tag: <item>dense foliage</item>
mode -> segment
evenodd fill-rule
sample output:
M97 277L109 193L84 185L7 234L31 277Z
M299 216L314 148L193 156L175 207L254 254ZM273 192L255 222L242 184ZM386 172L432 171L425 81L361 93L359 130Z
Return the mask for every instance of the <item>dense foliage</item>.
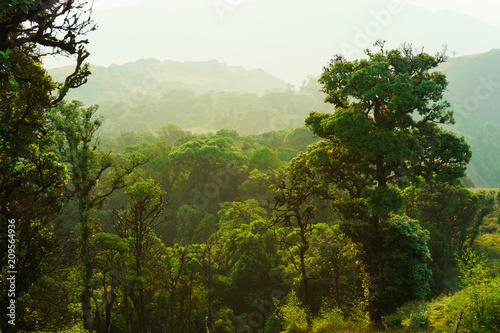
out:
M448 330L458 310L464 311L463 324L472 329L498 331L498 262L478 255L470 249L476 247L490 257L498 256L494 233L498 231L499 201L490 193L471 193L459 184L471 154L464 140L437 126L453 119L441 97L447 82L443 74L431 70L442 60L408 48L367 54L368 59L350 62L338 56L320 78L334 110L328 113L311 112L305 126L244 136L233 130L221 129L215 133L195 134L169 122L154 131L123 131L112 137L98 136L102 120L96 116L97 107L61 100L69 88L85 83L86 66L81 63L86 53L81 51L75 73L62 85L55 84L38 62L39 49L17 44L7 37L0 69L1 136L0 141L0 195L1 233L7 234L7 224L16 221L16 237L1 237L0 246L5 249L12 238L16 246L16 327L2 320L1 332L19 331L156 332L299 332L361 331L389 327ZM16 17L35 20L43 29L72 29L73 25L45 27L47 15L63 15L82 8L70 0L64 8L52 2L12 1L0 7L2 25ZM2 294L0 304L4 310L12 298L7 296L9 271L7 252L1 251ZM288 91L264 95L279 107L294 100ZM441 296L429 306L424 301L439 295L446 288L463 288L453 296ZM73 52L63 43L81 44L74 38L62 38L54 50ZM46 39L34 39L30 42L50 47ZM30 31L17 30L22 38L30 38ZM414 306L409 317L404 311Z

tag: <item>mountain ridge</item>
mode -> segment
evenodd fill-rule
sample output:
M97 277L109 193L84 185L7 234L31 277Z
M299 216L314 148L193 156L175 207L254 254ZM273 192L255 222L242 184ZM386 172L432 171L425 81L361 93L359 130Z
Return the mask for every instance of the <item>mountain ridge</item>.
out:
M182 62L170 60L159 60L151 58L144 58L121 65L100 66L90 65L91 75L87 83L78 89L70 91L69 98L81 100L87 104L94 104L106 100L119 100L134 94L153 96L157 97L169 90L180 90L185 89L194 90L197 94L209 91L230 91L261 94L268 90L285 89L288 84L279 78L260 69L246 69L241 66L229 66L216 60L200 61L186 61ZM73 71L73 66L64 66L64 67L49 69L49 74L57 81L63 81L66 75Z

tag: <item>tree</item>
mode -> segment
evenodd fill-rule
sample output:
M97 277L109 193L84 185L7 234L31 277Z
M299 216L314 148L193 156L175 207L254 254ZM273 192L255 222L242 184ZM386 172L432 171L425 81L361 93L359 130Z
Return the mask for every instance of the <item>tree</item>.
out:
M294 292L293 291L288 294L285 304L279 305L278 308L279 310L278 315L281 320L281 324L283 328L283 333L304 333L309 331L310 327L307 319L309 316L307 307L302 304Z
M249 155L249 168L253 170L254 169L261 171L265 171L271 169L275 169L279 167L281 163L276 153L267 147L263 146L252 151Z
M63 2L40 0L9 0L0 2L0 104L1 108L0 145L0 212L2 219L0 234L7 228L6 221L15 219L18 230L17 269L21 272L17 280L16 290L18 314L17 329L31 330L42 326L36 323L36 316L46 310L35 311L33 307L46 305L36 299L45 292L39 288L46 280L53 277L49 262L57 264L53 253L58 253L62 247L60 223L54 220L61 210L64 189L68 180L68 173L57 150L56 137L57 131L51 124L52 107L62 100L70 88L81 86L90 73L83 63L89 54L83 46L87 41L78 38L94 28L84 4L72 0ZM64 83L58 85L52 81L40 64L40 56L54 53L77 54L77 62L74 72L67 77ZM2 321L0 325L1 330L7 332L15 328ZM48 327L54 323L64 325L56 319L45 325ZM2 260L2 279L5 278L3 264L7 262ZM24 297L30 288L32 297ZM6 298L0 297L2 309ZM4 247L3 238L0 243ZM28 309L32 310L29 316Z
M360 247L360 257L365 273L365 283L370 319L380 325L382 316L415 296L422 296L427 286L424 271L407 274L418 276L405 295L392 297L382 292L391 284L401 280L392 280L383 273L394 263L383 260L401 249L383 246L392 233L401 233L408 228L416 230L406 236L419 245L425 237L414 222L391 215L400 211L403 202L398 183L404 180L418 181L418 177L446 182L452 182L464 176L466 165L472 155L464 140L440 128L437 124L453 123L452 111L448 110L449 103L441 101L447 82L443 73L431 70L446 59L443 54L438 54L434 57L405 45L398 49L386 51L383 42L376 42L381 51L374 53L366 51L367 59L348 61L341 55L336 56L325 69L319 81L323 84L327 102L334 104L336 111L332 114L311 112L305 123L313 132L325 140L308 146L307 158L311 166L324 176L325 182L335 184L345 195L333 197L334 204L345 217L340 229ZM408 255L426 261L426 246L416 246L415 251Z
M101 232L95 235L93 239L92 246L96 249L97 253L94 258L94 265L98 273L96 276L102 286L102 307L104 307L105 315L103 319L100 307L96 305L96 316L100 322L101 330L105 333L110 333L112 325L112 315L114 306L118 299L118 289L119 285L124 283L122 276L125 274L128 266L132 266L133 257L129 254L130 243L134 240L130 238L122 238L114 234ZM127 297L126 293L121 297Z
M93 267L91 255L90 242L94 226L93 226L92 212L98 206L117 189L125 187L130 180L130 175L136 167L145 163L150 158L139 153L124 157L116 157L111 154L96 149L96 132L102 122L98 119L93 119L98 107L82 108L81 102L74 101L71 103L61 102L55 109L52 119L54 127L58 133L59 151L69 170L71 183L69 190L77 202L77 212L81 235L80 241L82 261L84 268L82 299L82 307L84 327L91 332L93 325L91 300L92 296L91 282L93 274Z
M141 332L145 333L149 332L146 311L146 306L144 286L144 281L146 277L144 266L145 256L148 250L154 243L152 239L154 235L154 228L164 221L162 214L165 203L162 197L164 192L151 179L140 181L128 187L125 193L129 195L129 207L118 211L117 215L118 219L116 227L122 237L133 237L133 253L135 257L137 287L139 295L136 304L136 308Z
M328 298L331 304L337 307L345 309L352 309L352 305L363 297L362 278L356 263L356 247L349 239L343 236L337 223L330 225L323 223L317 223L313 231L310 243L311 243L310 264L314 271L314 275L318 278L315 281L313 291L329 291Z
M164 332L189 332L193 331L192 326L197 327L202 326L200 319L198 323L195 322L196 314L203 306L203 301L199 298L200 294L196 289L200 284L198 280L199 276L196 270L197 266L196 253L192 246L180 247L176 246L171 248L166 248L165 254L161 256L160 275L158 281L153 281L152 283L158 282L158 290L153 308L154 318L158 321L160 326Z
M24 314L24 309L30 306L20 301L29 299L22 296L42 275L42 267L47 267L44 263L52 251L56 252L59 245L57 239L61 231L58 224L52 220L59 213L63 203L63 194L68 178L68 174L58 154L55 142L56 133L50 126L50 117L52 101L51 91L55 88L55 84L40 65L31 59L28 53L16 52L12 56L11 67L0 69L0 224L0 234L7 234L7 221L14 219L16 223L17 249L16 253L17 259L16 268L20 272L16 284L16 294L18 298L18 315L17 328L31 330L30 316ZM1 279L6 278L7 251L1 251ZM6 321L1 321L0 326L2 331L8 332L10 328ZM7 292L2 292L0 303L3 309L6 301ZM1 247L7 249L7 238L0 238Z
M249 312L251 306L266 298L271 291L278 286L281 280L279 266L280 262L278 254L279 247L275 240L274 232L268 229L269 222L266 217L267 213L256 200L251 199L244 202L234 202L221 204L222 208L219 212L219 229L213 238L218 239L222 257L226 258L224 272L227 278L227 284L224 304L228 305L235 313Z
M313 169L304 167L306 162L301 155L291 162L286 175L280 184L276 188L277 194L274 199L273 211L275 215L271 225L281 227L288 231L280 241L289 249L291 260L294 266L301 276L303 293L304 306L310 306L309 282L312 278L306 263L306 254L310 248L310 239L315 223L314 219L317 209L312 200L317 183ZM299 263L295 263L295 258L291 249L297 249L299 253Z
M474 241L479 234L480 227L484 224L484 219L493 209L494 197L481 193L473 193L461 186L453 186L441 183L433 183L423 182L418 186L411 186L405 189L403 193L405 199L404 210L409 217L419 220L422 226L430 231L430 241L428 245L433 260L430 266L433 270L433 278L434 282L433 289L434 293L440 293L444 286L442 281L449 276L442 276L447 273L449 267L455 265L455 253L461 253L467 247L473 246Z
M158 134L158 138L162 141L165 141L167 145L171 146L172 145L173 145L176 140L184 136L189 135L191 134L189 133L191 132L182 130L182 128L175 124L170 123L163 125L155 132Z
M0 61L0 66L5 65L9 66L13 59L9 57L14 52L29 45L37 45L45 48L37 54L32 54L36 59L45 54L78 54L76 73L80 71L81 66L88 53L84 47L88 40L78 38L96 28L90 17L92 7L87 5L87 1L71 0L62 2L47 0L7 0L0 3L0 53L3 57Z
M219 208L217 203L233 199L236 195L237 186L241 183L242 174L246 168L244 165L246 159L231 142L227 137L221 137L217 135L211 137L197 138L189 141L183 144L169 154L169 159L175 167L178 172L186 174L186 179L182 182L179 191L183 202L190 201L194 204L210 213L215 214Z
M294 149L298 151L306 151L308 145L316 141L317 140L313 135L310 129L304 126L303 126L292 129L290 129L283 142L284 146Z

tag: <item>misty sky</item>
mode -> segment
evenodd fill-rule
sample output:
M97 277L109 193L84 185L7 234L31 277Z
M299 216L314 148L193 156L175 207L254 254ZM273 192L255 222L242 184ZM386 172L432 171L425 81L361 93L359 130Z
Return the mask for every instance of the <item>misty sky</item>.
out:
M242 66L248 69L261 68L295 85L300 85L307 75L318 75L334 54L341 53L350 58L363 57L363 49L372 47L374 41L379 38L388 40L388 47L397 47L403 42L410 42L432 54L441 50L446 43L450 53L454 52L457 56L484 52L500 47L500 3L492 0L461 1L441 0L362 0L351 1L329 0L94 0L93 17L99 28L88 36L91 55L89 62L98 65L122 64L142 58L155 58L160 60L201 61L214 59L235 66ZM48 59L44 62L49 68L72 64L70 60L59 57L55 59Z

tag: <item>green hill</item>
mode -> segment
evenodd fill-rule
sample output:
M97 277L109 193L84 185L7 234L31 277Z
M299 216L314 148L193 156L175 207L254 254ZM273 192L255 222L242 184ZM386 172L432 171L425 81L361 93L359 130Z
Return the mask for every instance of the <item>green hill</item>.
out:
M438 68L445 73L449 82L448 90L444 98L450 102L455 115L456 124L450 129L464 136L472 148L473 156L468 168L468 173L477 187L500 187L500 58L500 49L495 49L485 53L461 57L453 58Z

